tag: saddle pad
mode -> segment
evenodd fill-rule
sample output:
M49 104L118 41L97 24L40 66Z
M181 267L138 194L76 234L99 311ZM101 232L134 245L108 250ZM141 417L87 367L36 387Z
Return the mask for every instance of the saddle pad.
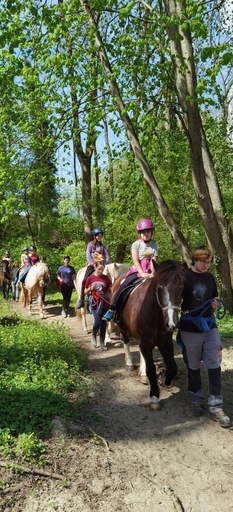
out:
M122 316L124 308L127 302L129 297L134 290L135 289L146 279L143 278L137 278L136 280L131 283L124 289L122 291L118 297L116 305L116 317L117 317L116 321L119 322Z

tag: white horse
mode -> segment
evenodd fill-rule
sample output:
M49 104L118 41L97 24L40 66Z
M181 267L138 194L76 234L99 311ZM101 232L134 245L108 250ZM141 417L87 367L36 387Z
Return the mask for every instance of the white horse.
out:
M104 274L108 276L113 285L118 276L122 274L127 273L130 267L126 264L116 263L112 263L105 266ZM81 319L82 317L83 329L83 333L87 333L88 331L87 327L86 318L87 303L85 302L84 308L76 310L76 315ZM76 281L78 290L78 296L81 297L81 288L86 268L84 267L79 270L76 277ZM112 329L112 322L108 322L106 338L106 342L111 342L110 336ZM110 300L112 298L109 296Z
M29 302L29 315L31 315L32 301L32 294L38 295L38 303L40 311L40 318L44 318L42 306L42 301L43 289L46 283L48 276L49 272L47 264L40 262L31 267L27 275L24 287L21 282L21 294L20 299L23 303L23 307L26 307L27 298Z

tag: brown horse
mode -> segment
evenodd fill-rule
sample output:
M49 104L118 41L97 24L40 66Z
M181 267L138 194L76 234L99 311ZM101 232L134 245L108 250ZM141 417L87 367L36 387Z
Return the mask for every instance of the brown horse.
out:
M9 266L8 261L3 259L1 263L0 274L0 289L2 290L4 298L7 299L8 299L9 295L9 291L11 284L11 274Z
M21 294L20 299L23 304L24 308L26 307L27 299L29 303L29 315L31 315L32 301L32 295L38 295L38 303L40 310L40 317L44 318L42 306L42 301L43 289L46 284L49 272L48 268L46 264L41 262L42 263L37 263L31 267L28 273L26 278L25 285L21 285Z
M150 392L151 408L158 410L161 408L155 366L153 360L153 350L156 345L162 354L166 366L165 385L169 386L177 372L177 366L174 359L172 336L173 331L177 328L179 323L178 316L178 311L182 301L182 293L184 285L186 265L176 261L171 260L167 260L158 265L155 277L145 279L130 295L125 307L118 326L122 336L126 357L126 365L132 369L133 365L129 347L129 338L132 337L138 340L141 356L145 363L146 374L150 384ZM121 276L115 283L113 287L113 293L117 291L123 276Z

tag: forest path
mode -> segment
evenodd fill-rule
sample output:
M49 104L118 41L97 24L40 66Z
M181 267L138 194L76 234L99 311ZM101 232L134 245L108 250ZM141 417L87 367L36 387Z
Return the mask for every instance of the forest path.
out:
M206 404L202 418L194 418L190 411L190 400L186 385L186 370L178 348L175 348L178 374L169 391L161 386L162 411L156 412L149 410L149 388L141 384L138 377L137 368L130 377L125 370L123 348L116 328L112 336L112 343L107 352L92 348L90 341L92 325L92 317L88 315L89 335L83 335L81 324L74 315L63 320L60 314L62 308L48 303L45 310L45 322L62 321L68 326L73 337L82 343L83 348L88 352L93 373L96 377L95 391L91 394L90 403L82 410L86 421L89 417L96 418L96 422L90 427L109 442L110 452L101 441L97 444L77 436L77 432L65 439L63 446L63 462L56 465L58 473L61 469L68 484L46 480L30 497L27 493L22 508L16 509L25 512L49 512L53 509L59 512L107 512L171 512L175 510L189 512L233 512L232 489L233 463L233 430L223 429L210 418ZM223 344L222 384L225 401L224 410L233 420L233 339L226 339ZM139 354L137 344L133 342L132 347L135 368L139 363ZM162 359L159 352L155 350L154 358L159 370L162 365ZM203 387L207 398L207 373L202 371ZM23 312L22 305L13 303L13 308L17 311ZM32 319L38 318L38 309L34 305Z

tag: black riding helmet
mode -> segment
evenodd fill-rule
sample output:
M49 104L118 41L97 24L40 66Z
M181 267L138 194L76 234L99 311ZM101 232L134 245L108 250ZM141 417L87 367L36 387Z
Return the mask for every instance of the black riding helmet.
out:
M36 247L33 245L29 247L29 251L36 250Z
M24 246L26 247L23 247L22 252L26 251L27 250L28 251L29 250L28 246Z
M10 254L9 251L5 251L5 256Z

